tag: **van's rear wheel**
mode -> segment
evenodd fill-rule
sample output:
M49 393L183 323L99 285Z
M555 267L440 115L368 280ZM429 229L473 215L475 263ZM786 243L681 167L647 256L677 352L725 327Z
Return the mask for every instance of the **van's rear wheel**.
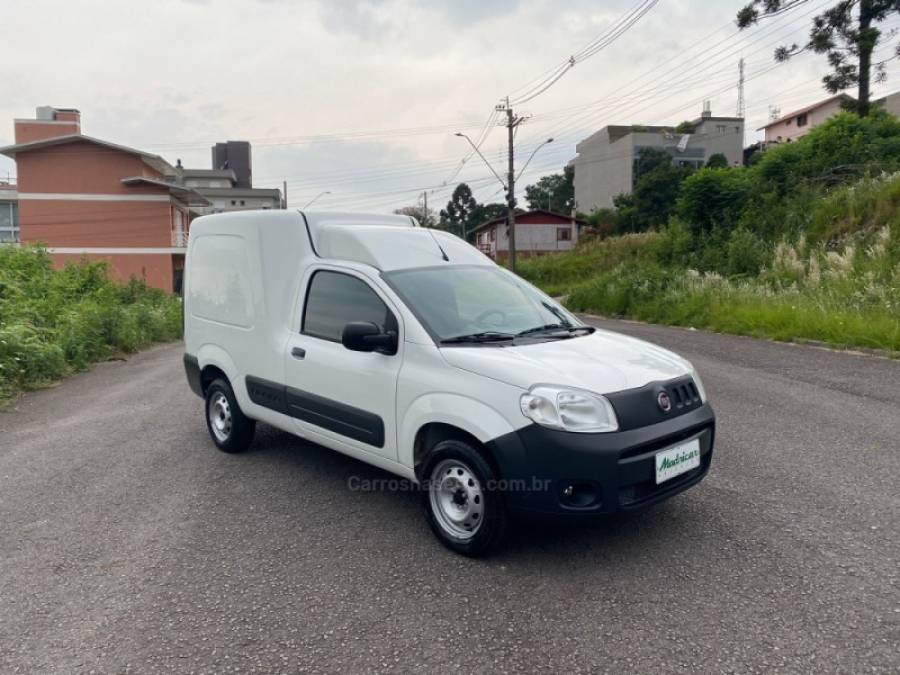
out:
M446 440L436 444L429 454L423 475L426 482L423 495L428 523L438 538L451 550L469 556L485 555L497 547L505 536L507 516L502 496L496 489L497 475L477 450L465 442L454 440Z
M255 421L248 418L244 415L239 406L229 383L225 380L220 378L213 381L206 390L206 417L209 433L217 447L224 452L235 453L246 450L252 441L255 433Z

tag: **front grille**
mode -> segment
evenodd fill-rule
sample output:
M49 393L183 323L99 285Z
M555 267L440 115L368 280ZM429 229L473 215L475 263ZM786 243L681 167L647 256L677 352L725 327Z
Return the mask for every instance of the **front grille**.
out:
M620 461L631 457L664 449L696 435L706 429L710 429L710 425L700 425L685 429L677 433L668 435L664 437L656 439L648 443L628 448L622 452L619 456Z
M676 384L666 388L669 393L672 400L673 406L677 409L688 407L693 407L700 404L700 396L696 386L692 379L687 382Z
M677 489L682 485L689 482L704 471L708 460L708 456L701 459L701 465L694 469L658 485L654 479L635 484L619 489L618 493L620 506L629 507L668 491Z

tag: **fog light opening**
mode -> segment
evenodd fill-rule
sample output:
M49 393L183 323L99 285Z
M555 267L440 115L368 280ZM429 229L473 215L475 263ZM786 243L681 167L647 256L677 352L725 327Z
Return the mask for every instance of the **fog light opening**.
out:
M575 508L583 508L596 505L599 501L599 490L593 483L587 482L575 482L569 483L563 483L561 494L561 500L564 505Z

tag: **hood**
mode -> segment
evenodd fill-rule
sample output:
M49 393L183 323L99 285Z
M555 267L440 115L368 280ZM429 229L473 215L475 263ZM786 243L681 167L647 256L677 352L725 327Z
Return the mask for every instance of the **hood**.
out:
M673 353L650 343L612 332L597 330L591 335L573 338L506 347L445 347L440 350L449 365L528 390L534 384L553 384L574 387L602 394L641 387L651 382L671 379L692 372L689 362Z

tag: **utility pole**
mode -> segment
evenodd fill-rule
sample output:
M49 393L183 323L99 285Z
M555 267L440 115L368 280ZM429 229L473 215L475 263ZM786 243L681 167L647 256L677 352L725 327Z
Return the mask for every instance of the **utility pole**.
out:
M745 76L744 72L745 64L743 57L739 61L739 83L738 90L737 113L737 117L744 118L746 110L744 90Z
M516 268L515 206L516 208L515 191L514 146L514 133L517 126L521 122L521 118L516 118L510 105L507 97L505 106L501 105L501 109L505 109L507 117L508 147L508 174L507 191L508 219L509 269L514 273Z
M427 190L423 192L423 201L424 205L423 208L422 227L428 227L428 209L427 194Z
M285 179L283 182L283 209L287 209L288 199L287 185L287 181Z

